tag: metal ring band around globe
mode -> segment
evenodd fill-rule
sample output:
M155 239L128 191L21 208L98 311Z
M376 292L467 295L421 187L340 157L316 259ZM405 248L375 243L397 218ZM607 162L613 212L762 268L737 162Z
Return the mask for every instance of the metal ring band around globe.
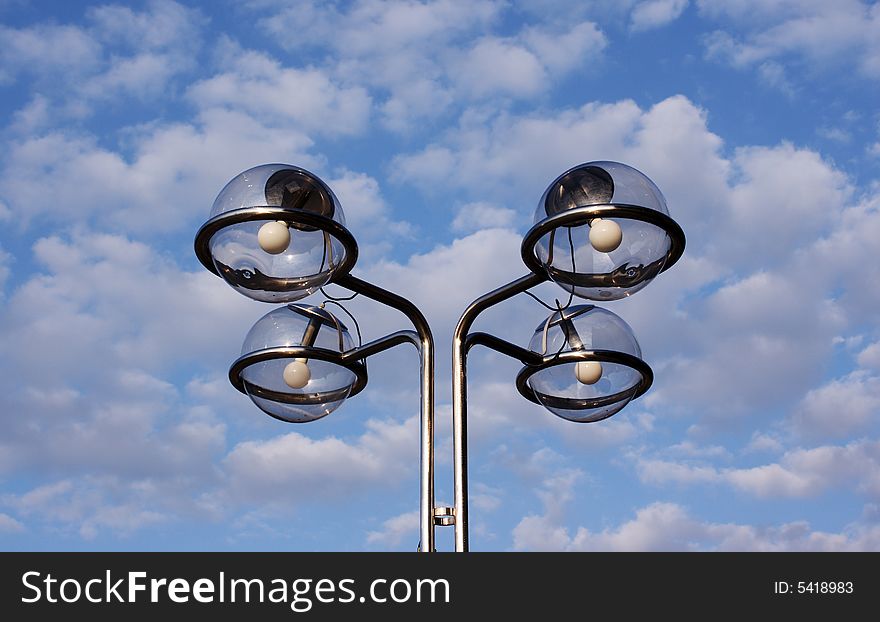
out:
M338 401L355 395L365 388L368 379L365 365L359 361L343 361L342 353L324 348L293 346L262 349L243 355L232 364L229 370L229 378L232 385L242 393L252 395L280 403L299 405L314 405ZM355 374L355 380L348 391L346 386L335 390L310 393L289 393L267 389L244 380L242 374L245 369L253 364L277 359L310 359L326 361L347 369Z
M575 274L566 272L544 265L536 255L536 246L544 236L561 227L572 227L581 226L596 218L614 218L636 220L657 226L664 231L671 241L670 247L664 258L658 258L655 262L662 259L664 265L653 272L653 276L668 269L678 261L684 252L686 240L683 230L671 217L659 211L631 204L610 203L606 204L584 206L565 211L549 217L536 224L525 234L521 247L521 256L526 267L534 273L562 277L561 282L584 280L585 286L593 286L592 281L610 277L612 275Z
M350 272L356 262L358 255L358 247L354 237L342 224L330 218L311 212L268 206L254 206L227 211L212 218L202 225L195 238L194 247L195 253L202 265L215 275L222 276L215 265L210 249L210 241L215 234L226 227L247 222L262 221L279 221L306 226L325 232L341 243L344 249L342 262L334 268L329 282ZM273 278L275 291L295 291L308 285L318 274L294 278Z
M653 372L648 364L638 357L618 351L597 349L591 350L568 351L555 355L545 356L540 364L524 366L516 376L516 388L523 397L536 404L571 410L583 410L601 407L616 403L624 399L629 401L643 395L653 383ZM533 375L543 370L559 365L575 363L585 361L592 361L612 363L629 367L640 374L639 382L617 393L593 398L571 398L542 394L544 401L539 400L536 395L536 390L531 387L528 382Z

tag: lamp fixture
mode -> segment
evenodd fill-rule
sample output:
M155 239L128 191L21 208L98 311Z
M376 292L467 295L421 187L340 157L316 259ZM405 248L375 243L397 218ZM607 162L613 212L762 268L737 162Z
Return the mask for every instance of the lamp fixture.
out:
M454 508L434 507L434 340L425 317L410 301L350 274L359 254L355 237L346 229L343 209L332 190L313 173L289 164L268 164L248 169L229 181L214 201L209 220L198 230L194 251L202 264L241 294L258 301L284 304L258 319L246 336L241 354L228 371L231 383L270 416L285 422L304 423L324 418L365 388L368 380L366 359L402 343L412 343L420 354L420 551L434 551L435 526L454 525L456 551L469 551L467 485L467 354L474 345L486 346L523 363L514 384L522 396L566 420L592 424L614 415L649 389L654 376L629 325L614 313L591 304L559 306L537 326L527 349L484 332L470 332L475 319L485 310L550 279L570 295L591 301L617 300L636 294L681 257L685 246L684 232L670 216L662 193L646 175L625 164L599 160L571 168L548 185L537 206L533 226L524 236L520 251L529 273L473 301L461 316L453 337L453 426ZM325 308L296 302L332 283L403 312L416 330L401 330L356 347L345 324Z

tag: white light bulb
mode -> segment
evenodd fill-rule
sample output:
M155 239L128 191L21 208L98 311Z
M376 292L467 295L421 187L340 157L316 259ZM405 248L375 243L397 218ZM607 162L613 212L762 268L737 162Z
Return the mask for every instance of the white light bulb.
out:
M620 246L622 239L622 232L620 227L616 222L609 220L596 218L592 220L590 225L589 240L594 249L600 252L607 253L614 251Z
M595 384L601 378L603 371L601 363L597 361L581 361L576 363L575 368L575 375L578 381L583 384L590 385Z
M259 228L257 239L261 249L270 254L279 254L284 252L288 249L290 242L290 232L287 223L280 221L266 223Z
M290 363L284 368L283 375L284 382L291 388L296 389L301 389L307 385L311 378L311 373L309 368L304 359L296 359Z

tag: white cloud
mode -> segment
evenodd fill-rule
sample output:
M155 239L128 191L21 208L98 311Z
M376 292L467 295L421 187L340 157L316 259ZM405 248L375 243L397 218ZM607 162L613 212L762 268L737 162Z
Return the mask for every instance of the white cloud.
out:
M120 94L128 94L142 99L155 98L163 93L169 81L181 68L178 60L174 56L148 53L143 53L135 56L114 60L109 68L104 72L84 82L81 92L91 100L116 97Z
M805 520L776 525L750 525L702 521L693 517L682 505L666 502L655 502L636 510L634 518L600 530L580 526L572 531L568 526L569 507L575 496L575 487L580 479L580 472L562 469L544 477L537 492L543 507L543 514L530 514L522 518L512 531L513 549L533 551L687 551L708 550L731 551L798 551L807 550L830 551L850 550L859 551L880 549L880 527L869 521L847 525L840 533L813 531Z
M187 272L145 244L106 234L79 233L69 240L54 237L41 239L34 247L35 257L45 271L34 275L14 291L4 311L4 318L11 330L4 335L3 345L9 348L6 355L15 357L18 369L39 379L43 377L39 370L48 369L65 377L81 368L82 357L95 358L118 370L134 364L135 368L159 369L184 355L195 358L224 359L238 348L237 338L218 339L230 322L244 324L261 312L242 297L237 296L218 278L202 269L194 273ZM41 353L53 350L53 344L66 343L66 347L47 362Z
M533 52L547 70L554 75L561 75L585 64L594 64L600 59L602 51L608 46L608 40L595 23L587 21L574 24L568 31L546 28L527 27L520 36L524 46Z
M474 202L460 205L451 226L452 230L458 233L469 233L488 228L510 228L517 220L517 213L512 209L501 207L485 202Z
M24 525L7 514L0 513L0 533L16 533L24 531L25 529Z
M688 5L688 0L646 0L637 4L633 9L630 18L630 29L637 32L649 30L667 25L679 17Z
M515 33L502 35L493 32L505 7L501 2L484 1L463 3L459 0L437 0L415 3L384 3L373 0L363 0L342 8L305 2L292 9L283 5L258 23L291 50L316 49L329 52L320 67L347 84L367 86L376 95L384 126L396 132L410 132L418 121L439 119L462 102L530 98L543 95L554 79L599 58L607 41L593 22L534 24ZM292 38L287 35L293 27L300 35ZM267 4L254 7L266 13ZM303 23L310 25L304 30L298 26Z
M33 73L48 72L55 77L61 77L70 72L80 73L95 69L99 65L101 53L101 45L79 27L53 24L42 24L26 28L16 29L5 26L0 27L0 83L13 81L22 72Z
M477 114L463 117L458 128L441 141L427 145L424 149L394 158L395 179L427 189L441 185L459 188L468 200L490 200L530 214L545 187L561 172L588 159L610 159L628 162L646 172L664 189L674 216L690 234L704 232L706 210L720 207L727 195L727 175L731 164L720 157L721 139L707 130L705 113L683 96L667 98L644 112L630 100L607 104L593 102L576 109L566 109L547 114L532 113L521 116L502 114L489 118ZM589 155L584 152L584 144L590 145Z
M753 434L751 439L745 449L746 452L770 452L777 453L783 451L783 446L780 440L771 435L761 433L757 431L753 433Z
M864 348L858 355L858 364L863 367L868 367L876 369L880 369L880 341L877 341Z
M485 25L493 20L500 6L495 2L483 1L466 3L460 0L435 0L426 2L389 4L375 0L361 0L352 4L349 11L341 13L334 7L325 7L319 3L305 2L295 8L287 6L285 2L278 3L278 12L262 19L259 24L268 31L279 37L279 42L290 49L312 46L330 46L342 54L361 57L377 50L396 52L403 48L409 49L446 40L457 31L469 31ZM284 36L301 23L309 23L311 28L301 29L298 37ZM267 3L253 7L265 11ZM464 12L469 16L467 20L460 19Z
M875 191L865 196L855 205L836 209L836 224L806 248L798 251L794 255L795 264L793 268L801 275L800 281L814 293L819 285L834 291L835 302L847 312L849 322L854 325L867 322L872 327L880 301L880 288L869 286L880 278L880 264L865 260L871 255L880 234L880 195Z
M277 491L269 485L277 466L287 489L303 493L292 497L294 505L313 497L314 489L356 492L367 484L387 486L389 473L408 473L403 466L417 459L418 418L401 423L369 421L365 433L350 444L334 438L310 439L295 433L269 441L242 442L227 450L227 420L240 431L262 429L266 424L245 397L237 394L224 377L194 378L178 387L168 379L177 368L222 370L237 353L243 333L256 316L266 310L231 292L219 279L202 270L188 273L146 245L117 236L80 232L68 239L49 237L36 243L35 254L43 269L13 289L4 308L0 351L13 370L0 380L5 399L0 467L4 472L26 470L45 482L25 494L7 496L1 502L39 527L73 531L88 539L111 533L120 536L186 515L209 520L236 515L244 502L272 507ZM304 478L296 469L305 469L313 476Z
M743 235L735 237L733 242L742 244L751 243L750 230L758 225L768 243L763 250L777 256L776 249L791 249L828 232L835 219L835 215L845 204L852 192L846 175L823 160L818 153L785 143L772 148L758 147L742 148L736 151L735 161L742 179L733 189L731 197L734 225Z
M51 105L48 98L40 94L35 94L29 103L14 113L10 129L21 134L25 134L40 130L50 121L50 115Z
M40 82L42 91L58 102L58 112L71 116L86 116L92 112L93 101L131 95L144 99L165 95L167 86L173 77L190 70L195 66L195 56L201 45L201 29L206 22L198 11L169 0L152 0L144 11L138 12L121 5L106 5L88 10L86 25L79 26L42 23L19 29L4 27L0 30L0 82L14 80L22 73L34 75Z
M589 59L595 63L607 43L604 34L591 22L576 24L568 33L529 28L516 38L484 37L458 59L451 69L459 86L459 93L466 97L530 97L546 91L552 75L560 75L582 65Z
M82 233L69 240L48 237L35 244L35 255L42 269L9 292L2 316L5 329L0 338L0 352L11 368L0 380L5 400L0 449L0 469L28 468L41 473L108 473L138 477L171 477L182 472L196 478L210 477L211 461L225 450L225 425L212 413L197 410L200 397L179 390L165 378L177 364L222 368L238 353L240 337L227 329L231 324L246 327L261 309L252 307L207 272L187 273L145 245L114 236ZM244 405L237 403L217 410L222 413Z
M167 521L170 516L156 509L163 505L159 491L135 482L126 482L118 478L109 477L99 481L89 477L78 481L67 479L38 487L19 495L7 495L2 498L2 503L13 508L22 516L29 518L32 522L64 531L75 530L82 539L90 540L107 530L118 536L127 536L140 529Z
M45 134L10 141L5 165L0 172L3 199L19 216L24 226L35 220L63 216L72 224L97 221L106 228L138 233L177 230L194 227L206 220L213 198L231 176L262 161L293 161L312 169L317 160L305 152L312 142L304 135L291 128L281 131L274 127L263 125L246 114L211 108L202 112L194 124L175 124L138 128L130 138L129 155L109 149L99 144L96 138L56 130ZM61 197L65 200L46 201L45 196Z
M479 97L502 95L525 97L535 95L548 80L543 67L532 52L498 38L489 38L478 42L468 53L462 61L457 79L463 92L467 92Z
M852 134L848 131L840 127L819 127L816 131L819 136L828 140L839 143L844 144L850 143L852 140Z
M285 3L263 3L252 7L262 15L257 23L282 46L293 51L316 49L329 52L327 69L346 84L367 86L385 98L379 102L384 125L394 131L407 132L421 119L434 119L444 114L455 102L448 66L471 34L490 27L499 15L502 5L492 1L437 0L415 3L387 3L376 0L361 0L342 9L322 3L306 2L291 7ZM301 23L309 23L308 29L301 28ZM289 37L291 31L297 32L299 36Z
M473 486L469 486L469 505L477 510L481 513L490 513L502 507L502 495L500 490L481 482L475 482Z
M264 122L306 129L315 134L338 135L360 134L366 127L371 107L371 98L365 89L359 86L342 87L323 72L313 68L301 69L282 66L279 62L264 54L249 50L244 50L228 41L222 54L225 71L207 79L196 82L189 87L187 95L191 102L201 109L223 107L253 115Z
M777 462L752 467L728 468L719 469L708 464L675 462L661 459L638 458L636 466L639 479L645 483L660 485L673 483L682 485L703 484L726 484L748 494L760 497L788 497L793 498L816 497L833 487L850 486L857 491L871 497L880 496L880 443L861 439L842 446L824 446L807 449L788 450Z
M367 532L367 544L380 544L390 547L397 547L407 539L410 543L418 541L419 533L419 511L417 510L395 516L384 521L380 530Z
M863 371L856 371L844 377L836 379L820 387L809 391L797 407L791 419L791 424L798 435L808 438L849 438L853 433L862 432L880 421L880 379Z
M366 278L400 293L415 303L425 313L435 334L449 334L462 310L472 299L523 273L519 256L519 235L507 229L483 230L420 254L413 255L403 264L386 260L364 267Z
M796 95L797 90L788 78L784 66L778 62L772 61L766 61L757 66L757 71L759 80L769 87L777 89L792 100Z
M199 46L201 38L201 29L208 20L197 10L171 0L150 0L147 4L147 10L139 12L125 5L111 4L90 8L87 13L89 19L94 25L94 29L102 40L130 47L136 50L193 50Z
M573 488L582 477L582 473L576 470L561 470L545 479L537 493L543 504L545 513L540 516L531 515L523 518L513 531L513 545L515 550L565 550L569 539L567 531L563 525L566 509L574 497Z
M718 58L739 67L758 66L767 61L779 61L801 66L811 72L843 65L853 65L863 75L870 78L880 78L880 47L877 43L877 34L880 29L880 9L875 5L856 0L846 0L830 3L811 0L804 2L764 2L760 0L734 0L728 1L698 0L701 15L718 21L725 20L742 32L738 38L725 31L716 31L706 38L707 55L711 58Z
M370 420L366 423L367 431L351 443L332 437L315 440L297 432L293 432L264 441L247 441L237 444L223 461L223 469L229 482L228 494L237 501L251 503L257 502L268 506L294 504L351 495L378 483L388 485L398 482L407 472L406 465L417 462L419 426L417 416L402 422ZM285 495L279 497L278 490L285 490Z
M10 265L13 261L13 257L0 246L0 300L5 300L5 287L6 281L10 273ZM0 216L0 220L3 220L2 216Z
M366 174L348 170L344 170L326 181L342 203L346 216L346 225L359 241L380 241L387 245L392 243L389 237L411 235L413 230L412 225L405 221L393 220L389 207L382 194L378 180ZM371 257L365 256L368 262Z
M393 162L397 178L428 189L442 182L465 191L479 189L479 194L506 201L524 192L535 197L524 205L514 204L518 208L531 211L545 186L561 171L583 160L582 145L588 136L594 152L610 158L620 157L620 142L632 129L641 112L633 102L626 101L607 105L591 103L576 110L563 110L550 115L520 117L504 115L491 119L464 117L460 127L443 143L430 144L418 152L397 157Z
M855 523L847 526L839 533L814 531L805 520L777 525L751 525L702 521L694 517L682 506L672 503L656 502L637 510L634 519L595 532L580 526L572 536L568 530L543 516L529 516L522 519L513 532L515 548L519 550L617 551L853 551L877 550L880 546L880 529L875 525Z
M667 448L664 452L674 455L680 455L692 458L719 459L726 459L731 457L731 453L725 448L718 445L702 446L698 445L691 441L686 440L678 443Z

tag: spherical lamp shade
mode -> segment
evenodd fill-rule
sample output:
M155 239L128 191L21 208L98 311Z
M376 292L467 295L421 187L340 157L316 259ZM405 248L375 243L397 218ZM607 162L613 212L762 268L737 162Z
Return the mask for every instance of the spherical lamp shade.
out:
M218 274L232 287L248 297L264 302L290 302L303 298L329 282L334 275L349 271L356 258L357 247L347 230L341 205L329 187L315 175L296 166L284 164L267 164L248 169L235 177L225 186L214 201L209 220L200 230L196 240L196 253L208 269Z
M630 166L616 162L596 161L574 167L559 177L547 188L536 209L533 228L523 247L523 258L534 271L545 271L552 280L574 295L591 300L615 300L631 295L644 287L658 274L677 260L684 248L684 233L669 216L665 199L659 189L647 176Z
M341 360L342 353L352 349L352 340L345 325L325 309L303 305L290 304L274 310L262 317L249 331L242 347L242 355L230 368L230 379L237 388L248 395L257 406L268 414L283 421L299 423L317 420L329 414L339 407L346 398L362 389L366 381L366 370L360 363L346 363Z
M521 392L560 417L574 422L595 422L611 416L621 410L635 397L647 390L652 380L651 370L641 359L641 350L633 332L623 319L607 310L591 305L578 305L554 313L537 327L529 345L531 350L542 355L545 363L535 368L524 367L517 382Z

